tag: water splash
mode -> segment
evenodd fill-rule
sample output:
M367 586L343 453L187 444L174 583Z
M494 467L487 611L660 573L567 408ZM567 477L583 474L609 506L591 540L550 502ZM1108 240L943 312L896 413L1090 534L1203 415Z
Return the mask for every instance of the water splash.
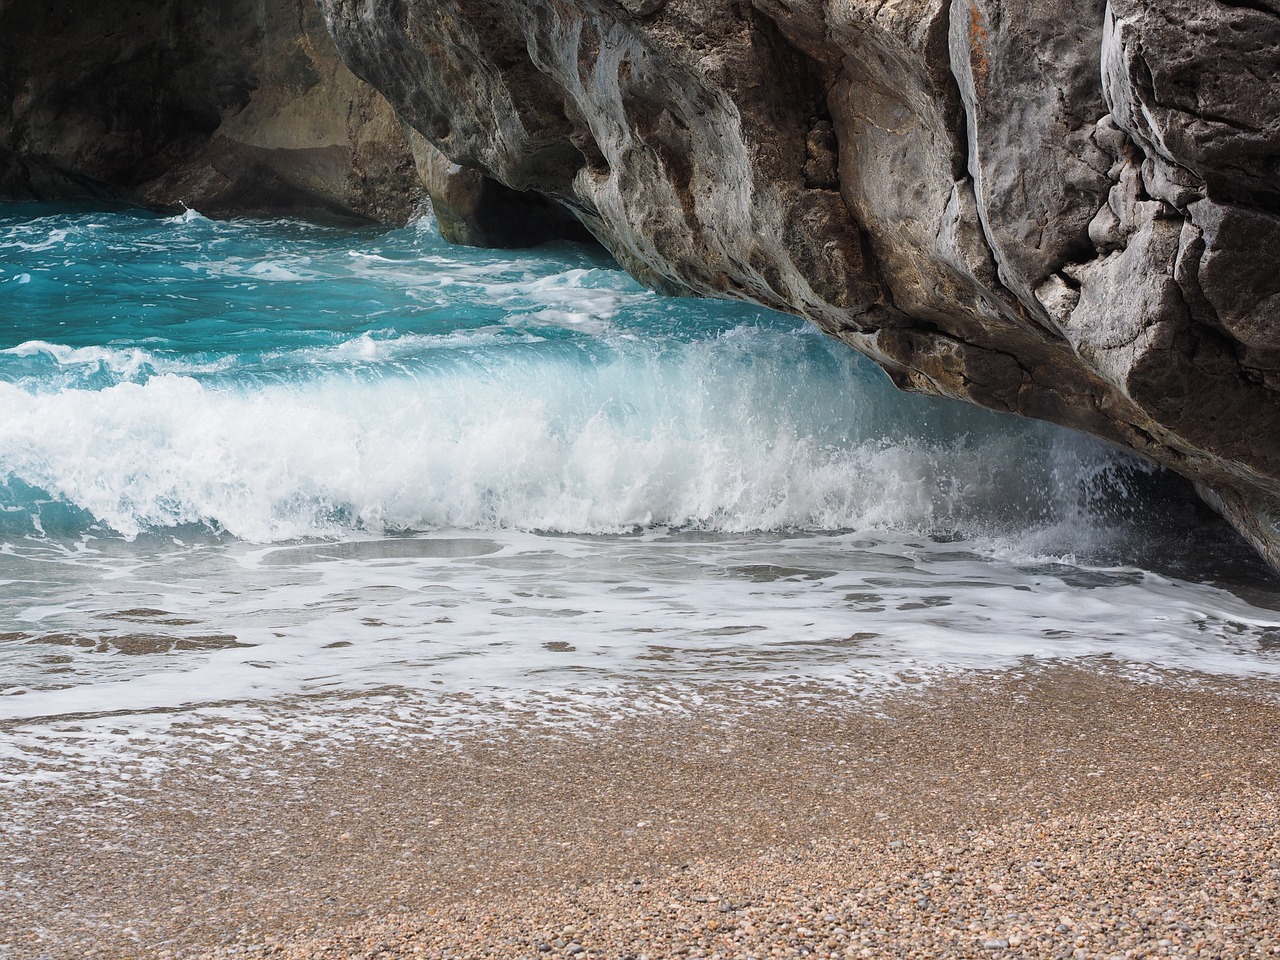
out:
M1143 471L1130 458L1060 430L943 401L901 395L869 362L790 318L744 305L658 298L588 250L564 246L517 254L447 248L425 219L402 231L354 233L305 224L217 223L201 218L36 210L0 223L4 271L36 278L9 305L12 343L0 343L0 522L11 535L96 532L125 536L193 524L254 542L443 529L510 529L599 534L661 527L723 532L875 529L1035 541L1036 547L1071 549L1110 537L1112 504L1135 497L1128 478Z

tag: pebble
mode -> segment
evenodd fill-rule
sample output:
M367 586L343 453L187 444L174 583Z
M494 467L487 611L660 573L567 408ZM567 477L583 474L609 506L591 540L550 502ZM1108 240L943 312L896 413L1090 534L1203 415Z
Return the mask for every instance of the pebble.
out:
M643 895L626 880L573 885L535 898L494 896L472 910L393 918L272 947L277 960L339 960L350 957L458 957L466 960L558 952L567 957L734 958L975 957L1004 952L1044 960L1123 960L1143 956L1262 956L1280 948L1280 924L1275 907L1280 897L1280 797L1247 790L1236 794L1231 805L1174 799L1141 804L1097 818L1076 814L1039 822L1015 822L964 837L969 845L957 870L948 873L946 856L957 835L931 837L891 864L858 839L809 844L803 849L776 849L744 861L703 861L646 882ZM922 913L912 895L927 882L939 913ZM533 928L559 932L549 943L525 932ZM980 932L995 922L1010 931L997 936ZM221 960L236 955L230 946L209 956ZM741 905L732 917L722 910L727 902ZM1060 867L1046 883L1045 863ZM591 951L583 944L583 932L591 935ZM1230 872L1251 878L1246 885Z
M0 863L21 855L33 880L28 898L0 898L0 939L36 928L24 910L39 892L49 927L77 919L64 907L83 895L84 938L19 943L14 959L152 956L129 944L171 945L175 960L259 957L273 960L603 958L964 958L1050 960L1192 956L1225 958L1279 956L1280 936L1280 709L1253 700L1150 685L1048 683L1019 673L1004 691L974 683L871 722L793 707L701 731L701 706L677 724L584 735L579 745L499 733L483 743L400 755L363 742L309 754L246 753L242 765L298 763L278 781L247 777L220 788L195 764L188 785L173 777L122 816L83 826L88 808L49 792L57 814L0 837ZM834 779L831 751L857 760ZM726 743L738 746L731 765L713 766ZM642 821L650 826L628 839L624 829ZM1085 781L1085 771L1118 771Z

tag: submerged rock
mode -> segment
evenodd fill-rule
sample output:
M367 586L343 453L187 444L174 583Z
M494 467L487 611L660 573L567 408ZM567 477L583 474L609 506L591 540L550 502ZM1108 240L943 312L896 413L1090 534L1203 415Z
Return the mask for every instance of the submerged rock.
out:
M1206 5L1198 0L914 0L825 3L818 0L396 0L320 0L332 33L351 68L387 96L400 116L453 162L514 190L542 195L572 212L635 276L668 291L748 299L799 314L878 361L900 386L1053 421L1117 442L1185 475L1274 563L1280 558L1280 8L1275 2Z

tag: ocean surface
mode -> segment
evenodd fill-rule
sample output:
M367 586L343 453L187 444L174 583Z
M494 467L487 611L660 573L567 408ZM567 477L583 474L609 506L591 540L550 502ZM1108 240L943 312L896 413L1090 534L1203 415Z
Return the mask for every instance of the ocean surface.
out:
M896 391L873 364L793 318L744 304L664 298L639 287L598 250L564 244L520 252L461 249L442 243L428 214L404 229L363 229L68 206L0 205L0 748L39 734L46 745L74 728L130 729L121 719L233 707L246 715L295 698L603 695L641 685L824 682L871 688L940 671L1098 658L1135 670L1174 669L1221 676L1280 676L1280 591L1250 551L1167 477L1101 444L1059 428Z

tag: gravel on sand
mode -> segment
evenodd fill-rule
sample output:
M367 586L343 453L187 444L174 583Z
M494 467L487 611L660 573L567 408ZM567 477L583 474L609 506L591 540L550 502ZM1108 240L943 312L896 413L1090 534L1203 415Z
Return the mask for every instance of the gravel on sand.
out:
M252 743L104 791L91 781L30 782L9 795L39 815L6 816L0 835L0 958L123 957L648 957L1280 957L1280 701L1262 684L1212 684L1187 676L1142 683L1104 668L1062 666L956 678L874 701L825 693L701 689L683 710L560 728L532 723L444 738L353 736L256 751Z

